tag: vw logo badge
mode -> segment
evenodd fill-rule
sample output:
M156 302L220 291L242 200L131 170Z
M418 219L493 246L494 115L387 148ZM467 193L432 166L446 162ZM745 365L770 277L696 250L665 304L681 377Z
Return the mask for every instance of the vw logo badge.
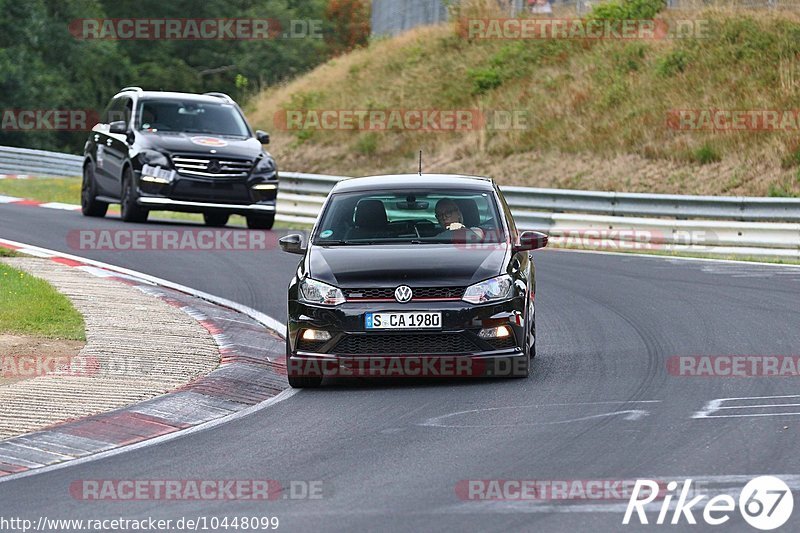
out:
M406 303L410 301L413 296L413 292L411 288L405 285L400 285L402 286L397 287L395 291L395 299L400 303Z

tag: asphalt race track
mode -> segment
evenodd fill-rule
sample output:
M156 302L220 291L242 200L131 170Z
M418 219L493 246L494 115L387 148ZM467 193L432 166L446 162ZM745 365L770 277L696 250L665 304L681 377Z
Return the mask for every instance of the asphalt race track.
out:
M739 480L772 473L797 490L800 483L800 409L796 398L757 398L800 394L795 377L681 377L667 372L668 357L686 355L800 355L800 268L567 252L536 251L538 354L529 380L453 381L381 381L345 380L318 390L304 390L280 403L218 427L120 455L0 484L0 500L5 516L63 518L148 518L278 516L281 531L566 531L707 530L710 526L622 526L626 501L468 501L460 499L455 488L461 480L514 479L563 480L696 479L709 491L723 491ZM113 217L103 220L83 218L79 213L0 204L0 237L92 258L155 275L245 304L281 320L285 319L285 290L298 258L281 252L77 251L67 245L67 232L77 229L158 229L167 224L127 225ZM323 499L264 502L79 501L69 495L70 482L88 479L257 479L322 481ZM728 523L713 530L753 531L736 512ZM716 404L729 407L695 419L711 400L732 399Z

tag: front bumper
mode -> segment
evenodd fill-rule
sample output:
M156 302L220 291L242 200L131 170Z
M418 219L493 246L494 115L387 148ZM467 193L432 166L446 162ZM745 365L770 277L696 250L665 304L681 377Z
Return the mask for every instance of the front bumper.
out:
M151 210L165 210L196 213L220 212L229 214L252 215L267 215L275 213L277 196L279 186L277 172L241 178L205 178L178 174L176 178L170 182L160 181L150 176L143 176L137 170L137 203L144 208Z
M318 307L295 301L289 304L287 369L290 375L417 377L474 377L527 375L527 357L523 349L525 338L523 299L515 299L495 304L475 306L462 302L431 302L402 304L385 302L375 303L361 303L349 302L337 307ZM365 314L369 312L413 312L442 312L442 330L365 330ZM512 335L504 339L485 340L478 336L481 329L509 325ZM322 330L330 334L330 340L316 343L303 340L301 336L304 329Z
M276 206L274 201L270 203L266 202L254 204L230 204L188 201L175 200L163 197L140 197L137 204L152 210L166 210L199 213L203 213L213 211L220 211L235 214L247 215L248 214L267 214L276 212Z

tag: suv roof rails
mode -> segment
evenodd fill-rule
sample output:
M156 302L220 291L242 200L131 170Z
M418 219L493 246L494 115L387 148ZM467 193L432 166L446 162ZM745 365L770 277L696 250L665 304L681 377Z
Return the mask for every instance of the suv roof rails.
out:
M136 86L129 86L121 89L119 92L126 92L130 91L139 92L143 92L143 88Z
M228 95L224 93L220 92L207 92L203 95L210 96L221 98L225 100L230 103L234 103L234 100Z

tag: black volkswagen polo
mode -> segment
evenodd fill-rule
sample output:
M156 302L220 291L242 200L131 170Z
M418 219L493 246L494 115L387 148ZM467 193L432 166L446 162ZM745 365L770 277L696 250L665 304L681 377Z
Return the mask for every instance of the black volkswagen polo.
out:
M442 175L397 175L349 179L338 183L327 198L306 246L299 235L288 235L279 241L284 251L304 255L288 288L287 370L292 387L320 386L323 377L370 376L442 377L491 376L526 377L529 372L530 360L535 354L535 275L531 252L547 245L547 235L531 231L519 232L501 192L490 178Z

